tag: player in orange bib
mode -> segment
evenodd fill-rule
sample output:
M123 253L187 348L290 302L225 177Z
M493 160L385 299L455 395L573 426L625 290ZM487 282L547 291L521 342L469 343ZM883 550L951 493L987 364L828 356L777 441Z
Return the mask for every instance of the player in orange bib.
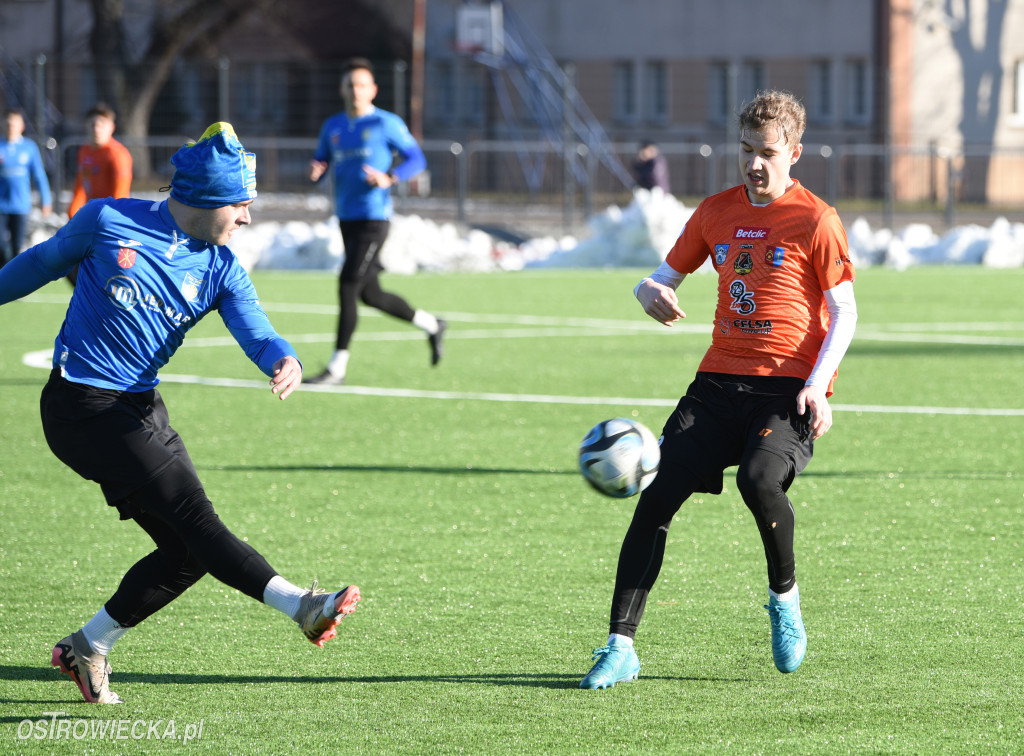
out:
M696 492L722 493L724 469L737 464L737 486L758 526L766 554L773 661L781 673L794 672L804 659L807 643L795 573L793 508L785 492L811 459L814 441L828 431L833 421L829 401L839 364L853 338L857 316L853 285L855 275L844 230L836 212L789 175L801 155L806 116L803 106L789 92L761 92L740 114L740 167L744 184L705 199L694 212L661 267L638 284L634 293L648 315L667 326L684 317L675 292L683 279L710 259L718 275L718 295L712 342L693 381L663 427L659 475L641 495L619 556L607 645L594 651L596 663L581 683L582 688L603 688L637 678L640 666L633 642L647 599L661 567L669 525L683 502Z
M113 137L116 126L116 113L103 103L99 103L87 112L86 123L90 143L80 146L78 151L76 180L71 204L68 211L69 220L88 200L105 197L124 198L130 195L133 164L131 154L125 146Z

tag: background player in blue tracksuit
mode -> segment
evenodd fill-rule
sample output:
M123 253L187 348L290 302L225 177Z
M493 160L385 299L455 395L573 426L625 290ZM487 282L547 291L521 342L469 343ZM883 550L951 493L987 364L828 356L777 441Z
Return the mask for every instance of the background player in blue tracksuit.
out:
M346 376L350 342L357 325L359 301L418 327L427 333L433 366L441 360L442 338L447 323L428 312L412 308L402 297L381 288L379 276L383 269L379 253L386 239L393 210L390 187L421 172L426 166L423 152L402 120L395 114L376 108L373 103L377 90L371 64L366 59L354 59L347 64L340 85L346 110L329 118L323 125L310 170L311 181L319 182L333 163L336 205L345 251L345 257L339 279L340 310L335 350L324 372L306 382L330 385L344 384ZM395 154L401 159L394 164Z
M51 192L38 147L33 141L24 138L25 124L24 115L19 109L10 109L5 112L5 128L4 137L0 142L0 268L23 250L26 228L32 205L31 189L33 183L38 191L42 215L49 215L51 211Z
M282 578L253 547L232 534L215 513L180 437L170 425L167 410L156 387L159 373L196 322L215 309L248 357L270 378L271 392L283 400L301 383L302 369L293 347L275 332L244 269L226 245L235 231L251 222L249 208L256 196L255 155L244 150L229 123L216 123L197 142L184 145L171 159L175 168L168 200L100 199L88 202L54 237L24 252L0 271L0 305L24 296L79 265L78 281L55 344L52 372L40 398L44 434L54 454L83 477L99 483L106 499L124 519L132 519L153 539L157 548L130 568L115 593L84 627L55 644L50 662L76 681L86 702L121 703L120 697L109 689L108 655L112 645L130 629L180 595L206 573L296 619L306 637L318 645L335 636L338 619L353 610L361 595L355 585L333 593L301 589Z

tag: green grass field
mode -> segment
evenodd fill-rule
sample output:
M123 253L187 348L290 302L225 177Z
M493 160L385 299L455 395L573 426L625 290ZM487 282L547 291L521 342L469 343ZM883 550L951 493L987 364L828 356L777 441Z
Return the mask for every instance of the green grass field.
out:
M669 330L646 319L630 292L641 271L567 271L392 277L388 282L417 305L447 315L451 325L444 362L432 370L421 333L370 313L360 321L346 389L302 392L278 403L214 315L199 325L164 372L163 394L221 517L294 583L360 584L365 599L324 650L307 643L287 618L208 578L129 634L114 648L112 686L128 703L119 707L90 706L48 663L53 644L90 618L149 545L143 533L104 505L98 487L75 476L50 454L40 430L37 399L47 372L23 363L23 355L50 348L71 289L60 281L0 313L0 753L381 753L1021 753L1024 749L1024 296L1024 272L931 267L903 272L864 270L858 279L859 335L843 365L834 398L835 425L790 493L797 512L797 565L810 648L800 671L783 677L771 664L764 556L755 525L728 477L724 495L690 499L674 520L665 566L637 638L641 680L602 691L578 690L593 648L603 645L617 552L635 502L604 499L587 489L575 469L575 450L586 429L606 416L633 415L656 430L691 378L709 340L713 280L695 275L681 288L686 324ZM259 273L254 278L277 329L296 344L310 374L326 362L335 322L334 279L330 274ZM91 738L86 731L110 719L124 720L120 740Z

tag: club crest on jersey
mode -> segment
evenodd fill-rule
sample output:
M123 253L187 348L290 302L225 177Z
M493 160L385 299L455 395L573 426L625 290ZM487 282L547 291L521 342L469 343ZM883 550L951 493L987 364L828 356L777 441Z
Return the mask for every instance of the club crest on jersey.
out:
M715 259L715 263L718 265L723 265L726 260L730 244L716 244L714 249Z
M136 261L136 250L129 247L120 246L118 250L117 263L121 268L126 269L133 267Z
M734 263L734 271L739 275L745 275L751 272L753 268L753 259L749 251L745 250L742 250Z
M204 282L203 280L195 276L191 273L187 272L181 287L181 292L187 301L193 302L197 301Z
M785 249L781 247L776 247L774 248L768 248L765 254L765 261L775 267L781 267L784 260Z

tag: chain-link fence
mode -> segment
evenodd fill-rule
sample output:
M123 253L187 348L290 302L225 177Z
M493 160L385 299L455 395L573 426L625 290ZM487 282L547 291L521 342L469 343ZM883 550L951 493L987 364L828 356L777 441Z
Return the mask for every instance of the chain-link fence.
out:
M867 144L839 145L806 144L793 175L832 206L870 208L891 226L899 215L926 212L950 226L964 210L982 206L1011 215L1024 209L1024 193L1017 178L1024 160L1024 150L972 150L957 153L936 148L896 148ZM539 204L562 213L568 224L583 219L608 204L629 202L631 188L604 166L589 158L585 146L575 143L567 153L559 145L536 141L455 141L434 139L423 142L429 172L399 189L399 208L403 198L431 198L431 205L447 218L473 224L474 210L481 202L506 204L510 208ZM660 147L668 161L673 194L691 203L740 182L737 145L680 144L662 143ZM316 145L315 138L244 138L245 146L257 154L260 193L323 193L328 189L310 184L308 177L309 163ZM168 184L173 170L168 158L188 140L185 136L122 140L132 151L136 169L133 191L152 191ZM76 152L84 140L77 138L46 145L47 165L55 189L71 192L74 182ZM626 167L631 163L636 145L619 143L610 146Z

